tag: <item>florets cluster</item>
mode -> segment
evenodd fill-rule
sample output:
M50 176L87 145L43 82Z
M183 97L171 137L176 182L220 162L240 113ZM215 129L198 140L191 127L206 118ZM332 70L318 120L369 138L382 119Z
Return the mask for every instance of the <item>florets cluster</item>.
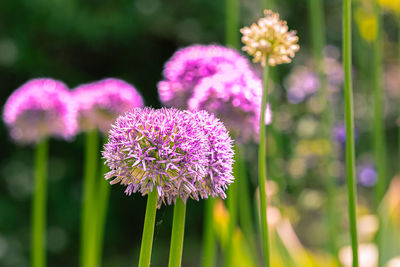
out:
M275 13L270 10L265 10L263 18L259 19L257 23L253 23L250 27L245 27L240 30L243 35L242 38L242 42L246 45L241 49L253 57L253 62L261 62L261 66L265 66L268 57L268 64L272 66L284 63L290 63L295 54L299 50L298 39L295 31L288 31L288 27L286 21L280 20L278 13Z
M258 136L258 132L261 101L262 84L261 80L253 71L250 66L249 61L235 50L221 46L215 45L195 45L179 50L166 64L164 72L165 79L158 84L158 89L160 96L161 102L167 106L192 110L194 111L203 109L214 114L223 121L226 126L238 140L242 141L257 140Z
M106 174L106 179L114 178L110 184L120 183L127 186L125 193L130 194L139 191L143 196L156 189L159 196L159 203L175 203L176 199L181 198L184 202L190 197L194 199L205 198L211 195L225 197L224 189L233 181L232 172L233 155L232 142L223 124L217 119L205 112L197 113L164 108L157 110L150 108L137 108L120 116L112 126L109 132L109 139L104 148L103 155L111 171Z
M225 73L220 73L204 79L196 86L191 97L188 102L189 110L206 110L218 116L232 133L236 137L241 141L257 140L258 136L259 121L261 106L261 94L262 82L250 72L232 71L229 75Z
M133 86L119 79L110 78L82 85L73 90L73 95L78 107L78 119L80 128L85 131L96 129L98 129L103 132L107 132L112 124L119 115L135 107L143 107L143 101L141 96Z
M76 106L67 88L62 82L46 78L41 78L28 81L15 91L9 98L5 104L3 118L10 130L11 137L19 143L34 143L50 136L54 136L69 139L76 134L77 129Z
M158 90L161 102L166 105L172 107L178 107L183 109L187 109L187 101L191 96L194 88L203 78L212 76L217 73L228 73L233 70L238 69L247 71L249 67L247 59L233 49L217 45L193 45L177 51L167 63L163 72L165 79L158 84Z

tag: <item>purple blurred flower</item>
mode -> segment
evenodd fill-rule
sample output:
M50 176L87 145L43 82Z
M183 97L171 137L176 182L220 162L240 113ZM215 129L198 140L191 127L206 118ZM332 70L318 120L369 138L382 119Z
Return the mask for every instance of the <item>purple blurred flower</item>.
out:
M287 82L288 91L287 94L288 101L294 104L300 103L300 102L304 101L307 97L316 93L319 87L319 80L317 74L307 67L301 66L295 67L289 76Z
M343 145L345 144L346 140L346 127L344 123L339 123L333 127L333 136L337 142L338 142ZM357 130L355 128L354 132L354 136L356 140L358 137Z
M77 130L76 107L68 89L62 82L48 78L32 79L17 89L9 98L5 104L3 118L10 130L10 134L13 139L20 143L34 143L44 138L51 136L55 136L70 139L75 135Z
M167 106L187 109L187 100L191 97L194 88L203 78L208 77L221 72L228 73L234 70L249 70L249 63L247 59L233 49L217 45L193 45L177 51L165 65L164 74L165 80L158 83L158 90L161 102Z
M145 195L154 190L158 191L160 206L161 202L170 204L180 197L185 202L189 196L194 199L206 198L210 195L219 195L225 198L224 190L228 184L232 182L230 170L232 163L232 154L231 141L223 125L217 120L205 113L194 114L190 112L164 108L157 110L150 108L136 108L118 118L109 132L109 140L104 148L103 155L111 171L106 174L106 179L114 178L110 184L120 183L127 186L125 193L130 194L138 191Z
M317 72L312 68L315 64L310 60L306 66L296 66L291 72L285 81L287 89L287 97L289 102L295 104L301 103L308 97L316 93L320 86L319 78ZM344 74L342 64L337 60L341 53L336 47L328 46L324 48L323 68L327 81L327 87L330 92L338 91L344 79Z
M374 186L376 183L378 178L377 173L373 165L374 164L364 164L358 168L358 179L359 181L363 186L370 187Z
M250 66L248 60L235 50L221 46L213 45L194 45L178 51L167 63L164 72L165 80L160 82L158 86L161 102L166 105L192 110L206 110L214 114L223 121L228 129L241 141L258 140L259 119L261 104L262 83L259 77L255 75Z
M236 70L229 73L219 73L209 77L205 78L194 88L193 93L188 101L188 106L190 110L206 110L214 114L222 120L235 137L242 141L247 141L251 139L257 140L258 136L259 122L261 103L262 82L249 71L245 72Z
M78 119L80 128L85 131L92 130L97 128L104 133L109 129L111 125L119 115L135 107L143 107L143 101L141 96L133 86L119 79L108 78L95 82L81 85L72 91L73 96L78 106L79 119Z

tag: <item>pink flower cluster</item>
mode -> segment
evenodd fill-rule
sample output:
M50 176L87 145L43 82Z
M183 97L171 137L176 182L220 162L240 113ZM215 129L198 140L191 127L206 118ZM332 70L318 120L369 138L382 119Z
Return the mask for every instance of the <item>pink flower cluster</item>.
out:
M221 119L229 130L233 133L235 137L243 141L247 141L252 139L257 140L258 127L261 105L261 100L262 84L261 80L253 71L248 60L234 49L216 45L194 45L178 50L165 65L164 74L165 79L158 84L158 90L161 102L166 106L192 110L206 110L214 114Z
M83 130L97 129L106 132L118 115L135 107L143 106L142 98L136 89L123 81L115 79L107 79L97 82L80 86L72 92L67 87L64 83L48 78L42 78L38 79L33 79L25 83L12 94L7 101L4 108L3 119L5 123L9 128L11 137L17 142L23 144L35 143L50 136L59 137L66 139L70 139L77 134L79 128Z
M104 133L108 131L111 125L119 115L135 107L143 107L143 101L141 96L133 86L121 80L109 78L96 82L85 84L78 87L71 92L78 105L78 120L80 128L85 131L96 129L98 129Z

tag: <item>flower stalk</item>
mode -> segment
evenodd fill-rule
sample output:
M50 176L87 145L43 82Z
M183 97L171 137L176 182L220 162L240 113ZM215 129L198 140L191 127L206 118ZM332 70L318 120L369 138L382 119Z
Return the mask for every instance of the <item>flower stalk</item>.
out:
M350 229L353 264L353 267L358 267L358 244L356 218L356 200L355 167L355 155L354 132L354 116L352 82L352 72L351 65L352 67L351 38L351 0L343 0L343 56L344 78L345 117L346 131L346 175L348 195L348 208Z
M35 152L34 193L32 207L32 228L31 251L31 263L32 267L42 267L46 266L46 218L47 180L48 145L48 141L46 139L41 141L36 145Z
M96 227L96 230L92 238L94 243L94 255L93 253L94 261L94 266L101 266L102 253L104 237L108 206L110 190L110 186L106 181L100 180L97 187L98 191L95 200L97 204L97 216L93 218L93 223ZM103 164L100 168L101 177L105 177L104 176L108 170L108 167Z
M259 153L258 157L259 173L260 207L261 223L263 246L264 258L265 267L269 267L270 265L269 233L268 229L267 208L266 183L267 176L267 172L266 153L267 149L266 144L266 135L265 114L266 104L268 101L268 86L269 64L265 64L263 72L263 86L262 103L260 120L259 141ZM268 61L268 57L265 59Z
M373 44L373 83L374 114L373 121L374 145L376 164L377 166L378 178L375 190L375 207L378 207L383 197L387 185L386 172L386 155L385 136L383 106L383 98L382 75L382 24L379 4L375 2L375 16L377 20L377 33L376 38Z
M178 199L174 207L173 223L170 249L169 262L168 267L180 267L182 260L183 245L184 237L185 220L186 210L186 205L182 199Z
M140 252L139 263L138 267L149 267L151 259L152 247L154 231L155 221L157 208L157 204L158 194L156 189L154 187L153 191L149 192L147 202L145 217L141 247Z
M225 29L226 35L226 44L234 48L238 48L239 46L239 38L237 30L239 29L239 9L240 11L239 4L239 0L226 0L226 26L225 24L226 30Z

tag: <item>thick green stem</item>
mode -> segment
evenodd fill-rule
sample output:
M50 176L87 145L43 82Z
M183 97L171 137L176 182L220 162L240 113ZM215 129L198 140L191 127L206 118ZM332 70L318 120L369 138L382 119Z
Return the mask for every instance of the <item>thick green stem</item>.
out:
M107 215L108 206L110 190L110 186L108 182L104 180L104 176L109 167L103 164L100 169L101 169L100 173L102 174L99 183L98 187L97 208L96 229L96 235L94 236L95 244L95 251L94 255L95 259L95 266L101 266L102 253L104 236L106 219Z
M155 187L152 192L149 192L147 202L143 231L141 247L140 252L139 263L138 267L149 267L150 265L152 249L153 238L157 207L158 193Z
M229 213L229 220L227 232L227 238L225 258L225 267L230 267L234 266L233 263L233 259L234 255L233 250L233 242L237 220L237 181L230 185L228 192L227 199L227 206ZM233 173L236 180L239 176L239 169L240 167L237 158L237 147L235 147L235 160Z
M174 207L173 223L172 228L172 232L170 248L169 263L168 267L180 267L182 260L183 245L184 237L185 219L186 209L186 205L180 198L176 200L176 204Z
M375 206L377 207L382 199L386 188L386 158L385 135L384 125L383 102L382 72L382 50L381 17L379 5L375 3L375 14L377 21L377 34L376 39L373 43L373 65L372 63L373 71L373 88L374 93L373 97L374 101L374 137L375 159L377 167L378 177L375 193Z
M215 237L213 225L213 215L215 199L210 196L205 202L205 217L204 221L203 240L203 256L202 267L215 267L216 246L215 241Z
M398 24L397 23L398 27L398 59L400 62L400 14L397 18ZM398 141L399 147L398 146L399 150L398 161L399 165L398 165L400 168L400 123L398 120L398 133L399 137ZM400 116L400 104L399 106L399 118ZM398 170L399 171L400 173L400 170ZM400 73L399 74L400 76ZM399 86L400 88L400 85Z
M86 134L85 149L84 175L83 196L81 219L81 256L80 261L82 267L93 266L93 262L91 262L94 250L93 247L93 242L90 242L91 237L95 234L95 230L92 224L93 216L95 215L93 207L94 203L93 199L96 191L96 174L99 152L99 136L97 130L93 130Z
M355 172L355 155L354 132L353 94L352 89L352 73L351 33L351 0L343 0L343 54L344 76L344 87L345 109L346 137L346 174L348 194L348 207L352 249L353 261L353 267L358 267L358 248L356 218L356 195Z
M375 162L376 162L378 177L375 189L375 207L377 210L383 197L387 186L386 169L386 147L384 123L383 104L382 69L382 22L380 8L378 3L375 3L375 16L377 20L377 32L376 39L373 43L373 83L372 81L373 86L374 112L373 126L374 138ZM379 256L379 266L383 266L382 249L382 231L378 230L377 234L376 243L378 248ZM382 225L383 221L382 215L379 211L378 214L379 225Z
M267 57L266 62L264 69L263 78L263 85L262 102L260 118L259 141L259 155L258 159L259 169L259 180L260 202L261 227L262 231L263 247L265 266L270 267L269 237L268 231L267 210L266 183L267 175L266 152L266 135L265 114L266 106L268 99L268 76L269 70L268 59Z
M32 267L42 267L46 266L46 218L46 210L47 188L46 184L47 178L48 147L48 140L43 140L35 147L35 158L34 181L34 192L32 206L32 222L31 257L31 263Z
M320 83L319 98L319 103L323 106L321 128L322 136L332 143L332 122L331 107L328 100L327 79L324 69L324 65L323 48L325 44L325 36L323 2L322 0L309 0L309 13L311 32L312 50L316 68ZM335 197L337 193L337 190L335 182L336 178L330 173L330 167L334 160L332 153L333 148L330 144L330 149L328 153L324 158L322 164L324 169L329 171L327 177L325 184L327 195L327 211L329 238L329 245L331 252L331 254L335 256L337 262L338 262L337 231L338 227L337 216L337 210L335 204Z
M237 49L239 48L239 1L237 0L226 0L226 14L225 12L226 20L225 30L226 36L226 43L230 46Z

